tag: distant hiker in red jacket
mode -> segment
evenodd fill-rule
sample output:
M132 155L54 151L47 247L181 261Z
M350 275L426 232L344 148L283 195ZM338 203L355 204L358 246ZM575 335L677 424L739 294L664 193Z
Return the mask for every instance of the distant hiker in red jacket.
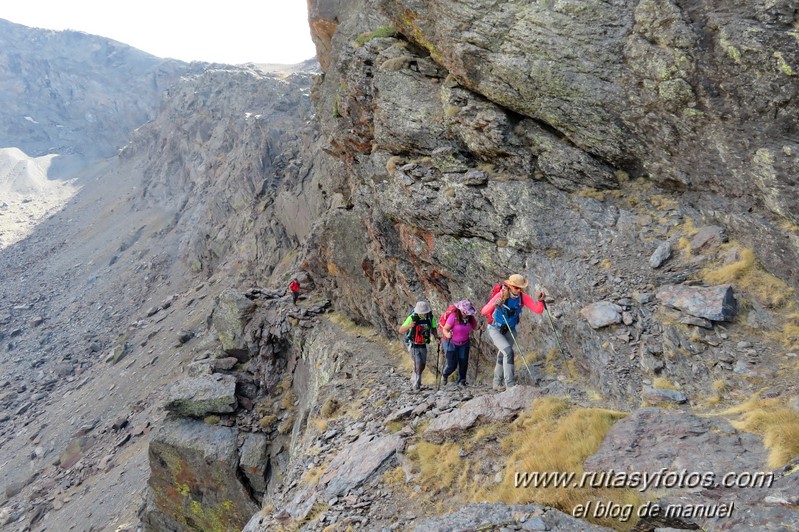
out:
M296 306L299 293L300 289L300 285L297 279L293 278L290 283L288 287L290 291L292 296L293 302Z

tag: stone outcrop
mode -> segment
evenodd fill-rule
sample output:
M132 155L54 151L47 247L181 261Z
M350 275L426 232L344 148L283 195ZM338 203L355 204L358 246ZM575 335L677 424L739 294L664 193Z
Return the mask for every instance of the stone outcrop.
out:
M203 422L184 418L166 421L158 431L153 434L149 448L151 472L148 484L150 489L148 503L141 519L150 530L174 530L199 529L204 530L241 528L258 509L251 499L238 479L239 456L235 430L225 427L211 426Z
M183 416L201 418L210 414L233 413L238 405L235 393L236 387L236 379L228 375L215 374L202 377L189 377L179 380L171 386L167 392L167 396L164 407L168 411Z
M530 406L539 393L534 387L518 385L496 395L485 395L472 399L462 406L447 414L436 417L426 429L423 436L426 440L439 443L445 440L459 437L466 431L479 423L486 423L505 422L516 416L522 410Z
M713 321L731 321L737 310L737 302L734 296L732 287L728 285L710 287L672 286L664 286L657 292L657 298L665 305L685 312L695 317L702 318Z
M394 435L376 437L372 435L364 435L350 445L330 463L326 473L321 477L321 483L325 485L325 495L329 497L344 495L349 491L358 487L371 476L376 473L385 462L403 449L404 445L403 437Z
M703 266L725 262L720 246L725 240L753 250L764 269L798 288L799 242L789 229L792 182L787 171L799 152L790 140L797 108L790 103L797 89L790 60L798 55L787 4L757 2L756 17L737 4L721 15L707 2L688 9L673 2L586 2L577 8L569 4L506 2L488 5L452 0L425 2L353 0L334 2L311 1L310 19L325 74L313 93L324 152L339 159L322 186L328 199L339 193L342 207L327 210L306 242L308 268L337 306L348 315L391 336L409 303L424 297L437 309L463 297L483 303L495 281L519 272L549 290L559 341L543 320L522 318L517 339L523 351L570 350L589 378L620 403L640 396L640 364L630 364L642 336L662 337L652 299L636 302L637 295L690 281L696 290L707 288L696 281ZM685 354L721 347L685 340L665 371L704 381L712 371ZM599 329L573 320L581 309L600 300L619 307ZM710 312L684 310L692 327L714 327L707 316L727 322L735 317L728 300ZM490 361L493 350L484 344L477 350ZM683 238L692 257L676 249ZM654 243L667 243L653 256ZM744 27L756 31L742 38Z

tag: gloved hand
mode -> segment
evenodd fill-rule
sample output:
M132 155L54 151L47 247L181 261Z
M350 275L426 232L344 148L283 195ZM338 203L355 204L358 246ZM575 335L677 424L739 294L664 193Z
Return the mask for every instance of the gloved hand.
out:
M538 291L536 294L536 299L540 301L545 299L546 294L542 291Z

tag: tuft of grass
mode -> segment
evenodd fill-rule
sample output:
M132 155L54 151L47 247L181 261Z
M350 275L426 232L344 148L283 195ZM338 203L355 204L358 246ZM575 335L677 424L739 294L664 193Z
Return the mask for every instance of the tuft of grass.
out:
M657 377L659 378L654 379L652 386L657 389L670 390L675 390L673 391L679 390L679 387L674 384L667 379L662 377Z
M795 312L790 312L786 318L782 330L782 342L787 348L792 350L799 349L799 313Z
M295 407L295 403L297 400L297 396L293 391L289 390L283 396L281 400L281 404L282 408L286 410L293 411Z
M354 321L340 313L332 312L325 315L329 321L339 326L342 330L344 332L353 337L369 337L369 338L377 336L376 331L372 328L358 325Z
M338 410L340 405L336 399L332 397L328 397L323 405L320 410L320 415L324 418L328 419L332 417Z
M577 408L559 398L543 398L535 401L532 406L513 423L513 430L501 441L503 450L510 454L506 464L504 481L496 485L483 486L475 495L475 500L524 504L532 502L556 508L568 513L578 504L583 504L588 500L609 500L619 504L640 504L640 495L636 490L563 487L540 488L516 486L516 473L561 471L577 473L578 478L583 472L583 461L596 452L608 431L616 421L626 416L626 413L597 408ZM617 520L593 520L593 522L616 528L634 526L635 516L627 522L621 523Z
M206 424L211 425L217 425L220 421L221 418L217 415L207 415L203 420Z
M479 487L474 484L474 475L470 473L471 466L470 462L464 460L460 455L461 445L449 442L442 444L436 444L425 441L421 441L409 450L408 456L418 467L420 475L417 481L423 487L420 492L427 492L438 493L447 488L457 486L462 489L462 493L471 493Z
M280 434L288 434L292 430L295 420L293 415L286 418L278 425L277 430Z
M422 500L437 499L460 503L477 502L536 503L555 507L570 514L575 505L598 499L624 504L640 505L641 496L636 490L583 488L550 488L516 487L516 474L526 472L574 472L578 479L583 472L582 463L587 457L596 452L610 427L627 414L598 408L580 408L570 405L566 400L555 398L537 399L512 425L501 423L476 428L460 441L435 444L423 441L408 450L407 455L413 467L415 489L407 488L411 497L418 497ZM630 529L637 520L634 516L627 522L611 519L595 521L619 529ZM493 467L485 461L502 460L504 479L498 484L489 480L494 476Z
M401 466L397 466L386 471L383 475L383 480L382 484L387 486L391 486L397 488L401 488L405 486L406 482L405 474Z
M762 436L765 448L769 450L768 466L775 469L783 466L799 454L799 412L789 407L776 398L768 399L760 399L755 395L740 405L726 410L721 414L740 414L739 418L731 422L735 428Z
M596 200L600 202L604 202L607 196L607 191L601 190L591 187L585 187L578 189L575 193L580 196Z
M327 503L315 502L311 509L311 510L302 522L301 524L303 525L314 522L322 516L330 507Z
M655 209L660 211L676 209L678 207L678 203L674 199L666 197L662 195L657 194L648 199L649 201Z
M278 418L274 415L267 415L262 417L259 423L261 430L268 432L272 430L277 422Z
M740 259L730 264L720 266L712 265L705 268L699 273L702 279L711 284L731 284L737 290L748 294L762 305L772 308L782 308L793 298L793 290L783 281L765 270L756 258L754 252L748 248L741 248L734 242L722 245L722 250L737 249Z
M383 26L371 32L362 33L355 38L355 43L358 47L362 46L372 40L378 38L388 38L397 36L397 30L392 26Z
M327 467L319 465L321 466L314 466L306 470L301 480L304 485L313 485L317 484L319 480L326 471Z
M398 432L404 427L404 423L401 421L391 421L386 424L386 428L389 433L394 433Z
M312 423L320 433L325 432L327 429L328 423L326 419L314 418L311 421Z
M394 155L394 156L390 157L386 163L386 170L389 175L393 175L396 171L398 165L402 163L402 158L398 156Z
M702 272L702 277L708 282L712 284L730 284L739 279L751 271L755 263L755 257L754 252L750 249L744 249L739 251L741 258L737 261L727 265L711 269L707 269Z
M556 374L558 370L556 363L559 359L559 353L556 348L552 348L547 352L545 359L545 373L550 376ZM531 357L534 361L538 359L537 352Z
M604 399L600 392L596 390L592 389L587 392L588 398L590 401L595 402L600 402L604 401Z

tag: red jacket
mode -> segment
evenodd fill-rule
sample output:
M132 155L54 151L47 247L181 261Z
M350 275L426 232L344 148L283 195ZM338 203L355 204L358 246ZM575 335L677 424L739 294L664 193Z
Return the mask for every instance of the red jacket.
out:
M297 280L292 280L290 284L289 285L289 290L293 292L297 292L300 290L300 286Z

